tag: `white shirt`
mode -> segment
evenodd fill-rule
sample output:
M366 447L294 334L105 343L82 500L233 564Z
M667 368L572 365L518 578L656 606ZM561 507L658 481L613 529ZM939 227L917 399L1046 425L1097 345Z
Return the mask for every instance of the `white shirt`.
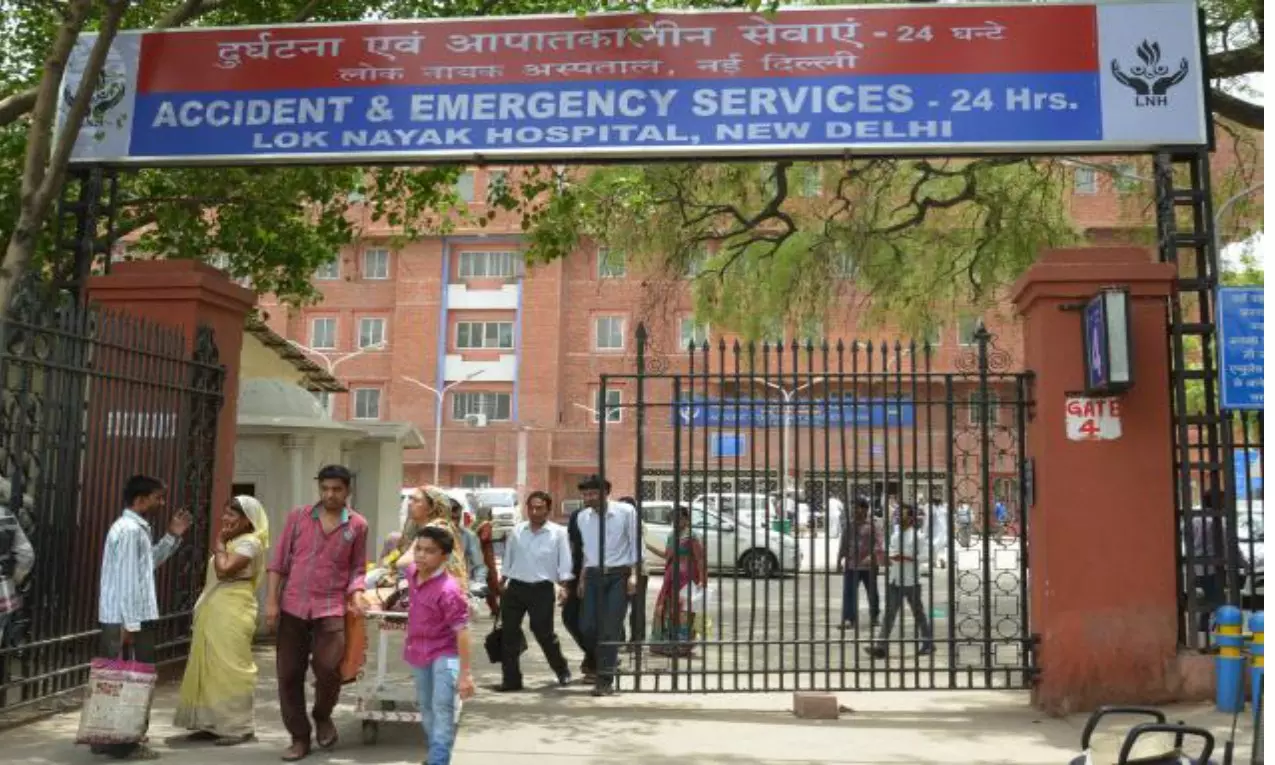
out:
M608 568L627 567L635 566L638 562L641 543L638 537L637 512L631 505L608 500L606 509L605 538L605 563ZM583 551L583 561L585 569L601 567L599 551L599 537L600 517L592 508L586 508L579 514L577 522L581 536Z
M21 597L17 589L26 579L34 566L34 550L17 519L5 508L0 505L0 534L10 535L10 549L0 549L0 556L13 556L13 575L11 579L0 574L0 615L7 614L17 610L21 607Z
M891 558L888 571L888 584L906 587L917 585L919 571L926 565L928 551L923 539L919 545L915 528L900 530L897 526L889 540L889 544L885 551L887 556ZM894 556L904 555L905 561L893 560Z
M515 526L507 539L503 562L503 574L510 580L532 584L543 582L562 582L572 579L572 558L566 527L546 521L539 530L533 530L529 521L523 521Z
M129 632L139 632L143 622L157 620L159 616L155 587L154 570L171 556L180 543L177 537L167 533L158 543L152 545L150 524L131 509L126 509L118 520L111 526L105 543L100 584L99 621L104 624L121 625Z

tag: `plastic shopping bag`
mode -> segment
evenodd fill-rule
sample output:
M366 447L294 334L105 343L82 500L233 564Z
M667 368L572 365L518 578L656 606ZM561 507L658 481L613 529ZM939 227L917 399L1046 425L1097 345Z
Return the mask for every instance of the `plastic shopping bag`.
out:
M145 736L148 726L150 708L156 684L156 671L154 665L129 660L96 658L92 660L86 700L83 706L76 740L78 744L99 745L139 743Z

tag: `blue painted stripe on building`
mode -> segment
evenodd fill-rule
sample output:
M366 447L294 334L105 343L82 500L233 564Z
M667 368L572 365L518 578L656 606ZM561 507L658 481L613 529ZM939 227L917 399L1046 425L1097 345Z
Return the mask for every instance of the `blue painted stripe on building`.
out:
M520 276L515 286L517 291L514 327L514 343L515 367L513 375L513 380L511 402L511 418L514 423L519 423L519 399L520 377L521 351L523 292L524 276Z
M448 303L449 295L451 242L449 237L442 237L442 285L440 301L439 324L437 336L437 363L435 388L441 391L446 383L445 376L445 365L448 331Z

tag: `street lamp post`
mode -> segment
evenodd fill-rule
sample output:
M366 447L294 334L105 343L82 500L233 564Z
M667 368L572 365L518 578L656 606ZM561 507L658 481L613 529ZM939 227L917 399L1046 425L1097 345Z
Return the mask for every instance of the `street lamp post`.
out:
M784 429L785 435L785 445L781 455L781 480L780 495L783 496L788 486L788 473L790 461L789 453L791 449L794 436L793 427L795 420L792 403L798 393L824 381L825 377L819 376L798 387L788 390L777 384L764 379L754 378L747 378L752 382L763 385L776 391L782 396L785 407Z
M434 436L433 463L433 484L438 485L441 454L441 433L443 421L443 412L445 395L450 390L479 376L483 370L477 370L463 378L449 383L438 389L410 376L402 375L401 379L428 391L436 397L436 410Z
M386 346L384 342L377 343L360 348L355 351L337 355L332 354L328 351L321 349L316 349L302 344L289 338L288 343L306 354L317 357L323 362L327 372L335 377L336 368L345 362L370 352L383 350Z

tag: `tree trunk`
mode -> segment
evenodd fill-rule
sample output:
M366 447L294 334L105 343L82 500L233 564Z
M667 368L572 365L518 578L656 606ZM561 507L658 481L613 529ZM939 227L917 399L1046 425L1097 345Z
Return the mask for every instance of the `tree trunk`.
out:
M61 86L68 60L92 10L93 0L75 0L68 5L45 63L27 133L27 141L18 218L0 266L0 309L7 311L15 285L30 264L53 202L61 190L70 157L92 99L98 75L102 70L129 0L105 0L106 10L72 102L66 112L66 119L55 139L55 125L61 93Z

